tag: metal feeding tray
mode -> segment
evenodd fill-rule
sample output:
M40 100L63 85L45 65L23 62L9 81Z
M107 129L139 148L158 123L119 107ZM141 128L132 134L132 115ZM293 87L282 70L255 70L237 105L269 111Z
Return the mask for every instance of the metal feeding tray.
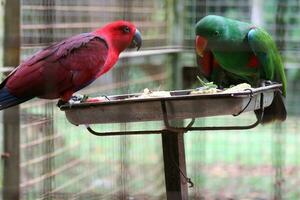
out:
M141 94L132 94L108 96L109 101L88 103L70 104L61 105L60 109L64 111L69 122L75 125L82 125L112 123L139 122L152 121L164 121L166 128L164 130L175 131L202 130L240 129L250 128L259 124L260 119L254 124L244 127L228 126L230 127L192 127L195 118L222 115L238 115L243 112L253 111L260 109L263 111L264 107L268 107L272 102L274 96L274 92L278 92L282 85L280 84L273 84L268 86L250 89L241 92L229 93L203 94L191 94L191 90L186 90L170 91L171 97L131 98L139 96ZM169 120L182 120L184 119L192 119L192 122L186 127L173 127L169 125ZM161 132L162 130L150 130L142 133L152 132ZM88 127L90 133L92 129ZM135 132L140 134L140 131ZM95 130L93 134L97 133Z

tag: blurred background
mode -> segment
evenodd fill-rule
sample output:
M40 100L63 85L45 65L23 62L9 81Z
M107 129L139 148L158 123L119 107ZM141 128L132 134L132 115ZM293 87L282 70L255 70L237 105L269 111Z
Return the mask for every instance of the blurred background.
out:
M288 112L288 118L285 123L259 126L251 130L235 131L193 132L185 134L185 142L187 174L196 185L188 190L190 199L300 199L300 147L299 124L300 110L297 106L300 99L300 85L297 80L300 76L299 66L300 52L300 0L294 0L164 0L20 0L21 60L52 43L76 34L90 31L111 21L121 19L133 21L142 32L144 42L141 51L151 50L147 55L137 56L129 52L124 53L115 68L79 93L93 96L142 92L145 87L154 90L171 90L186 89L194 86L184 76L185 69L196 66L194 50L194 27L196 22L207 14L216 14L248 22L252 22L266 29L274 38L284 59L288 81L288 89L286 101ZM20 106L20 140L10 141L19 147L20 159L19 171L20 181L20 199L166 199L163 160L160 135L97 137L88 133L84 127L76 127L67 121L63 112L56 107L56 101L34 99ZM255 120L252 112L237 117L226 116L197 119L197 125L246 124ZM98 125L94 128L100 131L148 129L163 126L160 122ZM5 114L1 125L0 146L2 150L7 142L2 126ZM4 173L7 166L1 164L0 178L6 180ZM5 17L5 1L1 0L1 17ZM1 66L5 66L1 48ZM3 19L0 26L4 27Z

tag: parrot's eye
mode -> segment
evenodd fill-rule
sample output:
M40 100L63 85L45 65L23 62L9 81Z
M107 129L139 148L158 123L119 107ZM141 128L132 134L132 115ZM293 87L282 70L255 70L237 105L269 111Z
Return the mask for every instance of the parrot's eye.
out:
M129 33L130 32L130 28L127 26L126 25L123 29L123 30L125 33Z
M214 34L214 36L219 36L219 32L217 31L215 31Z

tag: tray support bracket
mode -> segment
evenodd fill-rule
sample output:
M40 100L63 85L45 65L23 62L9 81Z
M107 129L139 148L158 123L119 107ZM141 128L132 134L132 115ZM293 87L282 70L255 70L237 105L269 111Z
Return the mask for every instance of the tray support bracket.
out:
M251 129L257 126L262 120L264 113L264 95L262 92L260 95L260 106L259 110L261 111L259 116L257 116L257 119L253 124L241 126L210 126L198 127L194 127L192 126L196 119L192 119L192 120L187 127L175 127L170 125L169 123L167 109L165 101L161 101L161 103L163 114L163 118L166 129L175 132L179 132L198 131L202 131L221 130L240 130ZM233 116L237 116L239 115L244 111L246 110L247 106L251 103L252 99L252 94L250 94L250 98L249 101L246 106L242 110L242 111L235 115Z

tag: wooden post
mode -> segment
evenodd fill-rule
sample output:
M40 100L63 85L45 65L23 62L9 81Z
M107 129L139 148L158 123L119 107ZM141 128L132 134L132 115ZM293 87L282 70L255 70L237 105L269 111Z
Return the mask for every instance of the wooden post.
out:
M165 179L167 199L170 200L184 200L188 199L188 191L187 182L182 174L186 174L185 152L184 147L184 133L178 133L170 132L162 134L162 139L163 155L164 161Z
M4 134L4 148L5 156L3 156L4 161L3 194L3 199L20 199L20 190L19 188L20 182L20 126L19 107L17 106L4 110L3 114ZM4 66L18 66L20 59L20 0L11 0L5 1L4 14L5 12L4 19Z

